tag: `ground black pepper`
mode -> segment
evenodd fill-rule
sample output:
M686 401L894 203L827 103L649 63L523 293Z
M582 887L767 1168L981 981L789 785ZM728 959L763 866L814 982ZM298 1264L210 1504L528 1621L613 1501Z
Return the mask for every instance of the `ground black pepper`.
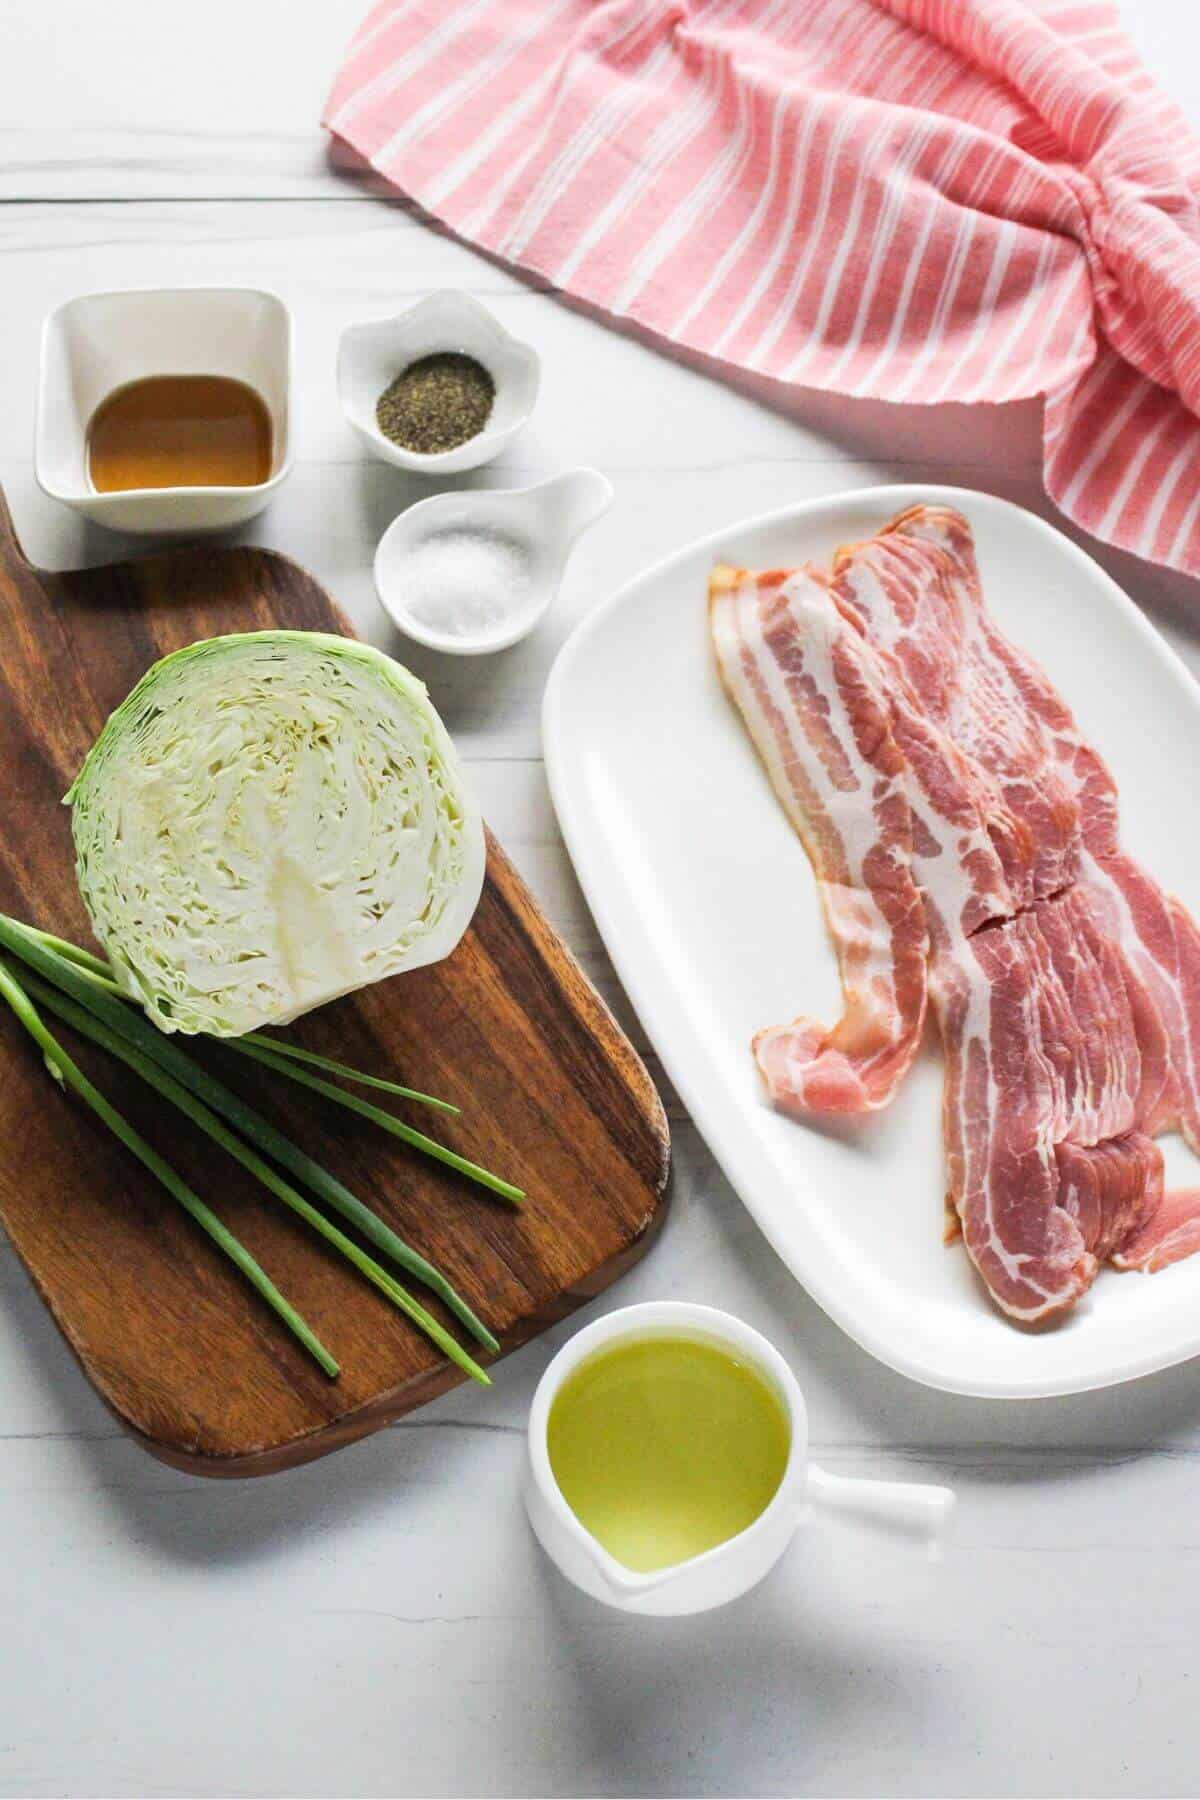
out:
M488 370L473 357L457 352L441 352L426 356L405 367L381 394L375 411L379 430L393 443L420 454L434 454L452 449L482 432L492 411L496 386Z

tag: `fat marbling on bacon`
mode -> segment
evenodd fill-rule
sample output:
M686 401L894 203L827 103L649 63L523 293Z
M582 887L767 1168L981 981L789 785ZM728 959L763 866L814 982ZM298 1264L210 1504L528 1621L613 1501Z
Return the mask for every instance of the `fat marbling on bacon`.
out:
M927 944L923 903L911 872L911 814L905 793L906 764L889 725L890 702L874 658L832 601L827 580L814 570L746 576L718 567L709 586L711 627L724 682L744 717L779 799L809 854L839 965L844 998L843 1016L830 1028L807 1016L757 1034L753 1048L774 1103L801 1114L863 1113L886 1105L907 1071L920 1043L925 1016Z
M1200 1148L1200 935L1189 915L1119 848L1117 787L1044 672L1000 632L984 606L969 525L949 508L913 507L864 543L837 552L830 577L819 571L714 571L709 602L718 667L814 863L840 959L845 1017L825 1036L807 1020L760 1035L754 1046L773 1101L794 1112L862 1111L890 1100L915 1054L926 993L937 1017L946 1061L944 1121L948 1197L969 1254L999 1306L1013 1318L1036 1323L1065 1312L1090 1285L1101 1262L1151 1270L1200 1247L1200 1202L1192 1192L1164 1196L1159 1132L1177 1127ZM849 869L866 872L876 840L881 752L887 761L887 840L886 881L865 882L879 918L891 896L918 891L924 930L873 934L871 958L839 940L839 910L828 900ZM859 1080L843 1079L830 1106L820 1072L833 1045ZM871 1032L847 1031L845 1020L862 1017L863 973L869 977ZM857 751L834 771L828 733ZM920 985L911 968L917 945L925 961ZM905 1048L879 1062L875 1045Z

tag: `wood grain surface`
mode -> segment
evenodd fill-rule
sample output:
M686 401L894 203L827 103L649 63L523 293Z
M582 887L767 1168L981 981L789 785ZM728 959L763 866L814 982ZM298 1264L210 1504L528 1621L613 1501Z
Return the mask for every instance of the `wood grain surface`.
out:
M342 1363L331 1383L196 1227L79 1103L62 1095L13 1019L0 1020L0 1219L66 1340L119 1420L162 1460L212 1476L264 1474L316 1457L379 1428L462 1379L458 1370L328 1247L113 1060L71 1041L85 1069L115 1104L219 1211ZM461 1118L438 1118L432 1134L527 1189L519 1212L308 1091L234 1058L237 1087L444 1271L509 1350L601 1290L645 1251L664 1212L670 1148L662 1106L641 1062L493 839L489 838L487 880L472 928L450 959L329 1006L293 1027L296 1042L457 1102ZM0 495L0 757L9 796L0 837L0 908L82 942L92 942L74 880L68 813L59 800L110 710L155 658L202 637L274 626L349 631L326 592L295 563L262 549L193 548L72 574L46 575L24 560ZM231 1053L206 1044L203 1055L219 1073ZM428 1131L430 1114L396 1109Z

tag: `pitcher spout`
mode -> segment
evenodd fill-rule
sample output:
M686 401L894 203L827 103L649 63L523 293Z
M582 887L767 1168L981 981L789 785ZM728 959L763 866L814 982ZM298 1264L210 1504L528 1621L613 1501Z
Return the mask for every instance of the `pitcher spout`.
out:
M591 1534L581 1530L579 1534L594 1569L615 1598L633 1599L662 1587L675 1577L677 1571L670 1567L659 1570L642 1573L627 1568L606 1551Z

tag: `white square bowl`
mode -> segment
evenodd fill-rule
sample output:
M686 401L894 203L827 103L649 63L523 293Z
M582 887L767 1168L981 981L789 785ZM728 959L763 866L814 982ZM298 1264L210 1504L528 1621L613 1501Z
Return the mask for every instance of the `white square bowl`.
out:
M236 526L260 512L290 471L292 328L290 311L279 297L267 291L241 288L195 287L117 291L78 296L50 313L43 328L35 442L35 475L44 492L107 527L137 533L204 533ZM98 404L117 388L148 376L165 375L222 375L245 383L260 395L269 412L272 430L272 465L267 481L249 486L169 487L100 493L92 486L87 465L87 428Z

